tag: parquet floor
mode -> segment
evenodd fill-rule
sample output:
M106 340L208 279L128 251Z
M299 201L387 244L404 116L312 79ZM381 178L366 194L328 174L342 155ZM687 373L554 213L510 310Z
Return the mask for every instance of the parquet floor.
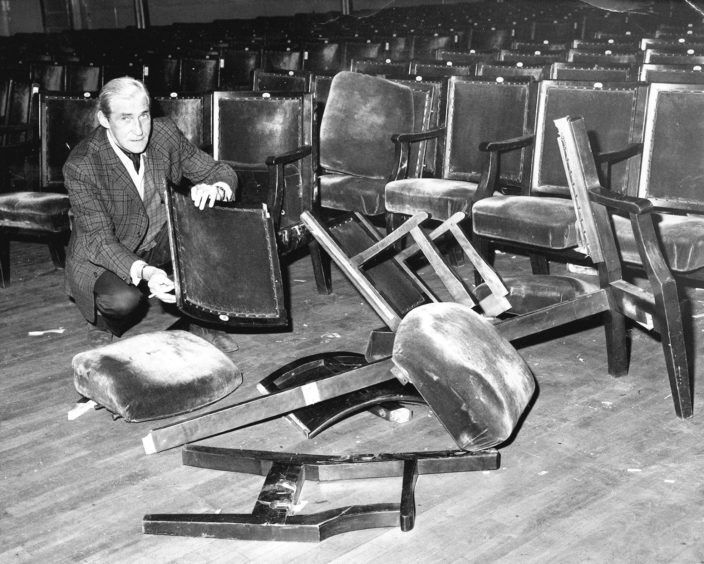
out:
M337 535L319 544L236 541L142 535L141 518L148 512L251 512L263 478L181 466L179 449L146 456L140 440L155 424L113 421L106 411L93 411L72 422L66 414L78 398L72 383L71 358L86 348L86 326L75 307L63 295L63 273L51 270L47 249L36 244L12 243L13 284L0 293L0 562L164 563L169 562L475 562L479 563L652 562L694 563L704 561L704 406L698 393L693 420L681 421L675 417L659 341L641 328L633 328L630 376L614 380L606 372L603 329L593 323L574 326L518 346L538 380L539 393L512 441L502 448L502 466L498 471L420 477L416 490L417 518L414 530L378 529ZM224 402L236 403L257 395L255 384L275 369L302 356L332 350L363 351L369 330L382 325L377 317L337 270L334 295L316 295L307 257L291 265L292 331L241 335L234 360L244 372L245 384ZM281 418L201 441L210 445L333 454L453 448L452 442L431 414L416 406L411 423L393 424L363 412L310 440ZM307 483L301 498L308 513L349 503L399 501L400 479ZM702 294L692 290L697 356L702 352ZM139 331L163 329L173 320L156 306ZM520 268L525 259L500 256L499 271ZM58 331L30 337L29 331Z

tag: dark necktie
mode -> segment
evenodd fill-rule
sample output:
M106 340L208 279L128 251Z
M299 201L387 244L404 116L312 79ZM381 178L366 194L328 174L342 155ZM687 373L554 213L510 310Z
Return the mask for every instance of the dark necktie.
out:
M137 173L139 173L141 159L141 155L129 152L122 149L123 153L124 153L129 157L132 162Z

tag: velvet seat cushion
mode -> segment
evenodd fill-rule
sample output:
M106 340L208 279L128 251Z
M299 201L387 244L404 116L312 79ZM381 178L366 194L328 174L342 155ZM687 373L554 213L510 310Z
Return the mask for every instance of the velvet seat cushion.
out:
M704 217L661 214L654 214L656 230L663 253L671 269L676 272L690 272L704 267ZM633 264L642 264L637 248L634 235L628 218L614 215L613 222L617 241L622 258L625 262Z
M377 215L385 212L384 191L386 179L363 177L331 173L319 176L320 188L320 202L322 207L327 208L348 211L358 211L365 215Z
M175 330L152 332L127 338L96 349L79 353L73 358L74 386L79 393L128 421L135 422L167 417L192 411L219 400L234 391L242 383L242 375L236 365L220 350L205 340L185 331Z
M388 212L410 215L414 215L420 212L428 212L432 218L439 220L445 220L458 212L468 213L477 189L477 183L444 179L422 178L418 179L406 179L389 182L385 188L385 205Z
M476 234L484 237L503 240L550 249L566 249L576 247L579 243L575 212L572 200L552 197L512 196L493 196L477 201L472 208L472 219L473 229Z
M506 277L502 279L509 293L506 297L512 307L507 313L522 314L565 301L571 300L581 295L598 290L598 285L571 276L551 275L522 275L524 276ZM490 288L484 283L476 287L474 292L477 299L482 300L491 294Z
M69 224L68 213L70 206L68 195L46 192L22 191L12 193L0 194L0 226L54 232L61 232L68 228Z

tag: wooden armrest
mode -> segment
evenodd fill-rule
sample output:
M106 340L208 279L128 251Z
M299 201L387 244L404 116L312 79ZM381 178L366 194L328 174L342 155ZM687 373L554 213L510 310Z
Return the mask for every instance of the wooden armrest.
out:
M509 139L479 143L479 150L486 152L504 152L519 149L528 146L533 142L534 134L530 134Z
M273 166L292 163L312 154L312 145L305 145L287 153L267 157L265 162L267 166Z
M623 161L641 153L643 147L641 143L634 143L618 150L599 153L594 155L595 161L599 164L605 164L603 163L611 164Z
M438 138L446 132L446 127L439 127L415 133L397 133L392 136L391 140L395 143L411 143Z
M634 197L614 192L602 187L599 187L590 189L590 197L592 201L605 206L611 209L624 213L638 215L652 212L654 207L651 201L647 199Z

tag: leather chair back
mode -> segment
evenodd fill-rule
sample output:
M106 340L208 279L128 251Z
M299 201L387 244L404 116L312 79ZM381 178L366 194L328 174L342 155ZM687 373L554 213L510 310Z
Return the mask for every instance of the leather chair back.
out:
M223 49L220 55L222 64L220 80L221 88L226 89L248 87L251 83L253 70L262 66L262 60L261 51L257 49Z
M442 166L442 177L446 179L478 182L488 161L488 153L479 150L479 142L508 139L531 134L535 117L536 85L531 81L498 81L452 77L448 83L446 123L446 144ZM530 169L530 149L526 148L519 151L513 151L502 156L500 173L502 185L520 186L528 181Z
M85 92L99 92L102 82L101 71L101 67L96 65L90 65L72 64L67 66L66 85L66 92L79 94Z
M303 69L311 71L316 75L330 75L342 70L343 60L343 51L341 43L337 42L317 42L307 44L304 52Z
M179 91L185 93L202 93L216 90L219 86L219 59L215 58L181 58L181 73L179 87Z
M144 67L144 80L147 87L152 95L159 94L167 94L171 92L179 90L180 80L180 62L178 58L157 57L150 60Z
M590 65L588 64L563 62L554 62L550 67L548 79L557 80L572 80L598 82L606 82L633 81L635 78L632 65L626 64Z
M200 148L208 149L212 141L210 116L203 96L176 93L172 93L168 96L152 96L151 111L153 117L170 117L189 141Z
M62 168L72 148L98 126L97 113L97 98L87 96L45 95L41 94L39 104L39 114L41 143L40 162L40 181L43 188L51 190L61 190L63 186L63 179Z
M701 180L704 176L704 122L702 118L704 111L704 84L651 84L648 93L640 174L635 195L650 199L655 205L690 212L704 212L704 199Z
M294 92L299 93L303 92L308 93L312 91L313 85L313 74L309 71L297 71L293 70L283 71L268 71L264 69L255 69L253 75L253 91L258 92L268 91L269 92Z

